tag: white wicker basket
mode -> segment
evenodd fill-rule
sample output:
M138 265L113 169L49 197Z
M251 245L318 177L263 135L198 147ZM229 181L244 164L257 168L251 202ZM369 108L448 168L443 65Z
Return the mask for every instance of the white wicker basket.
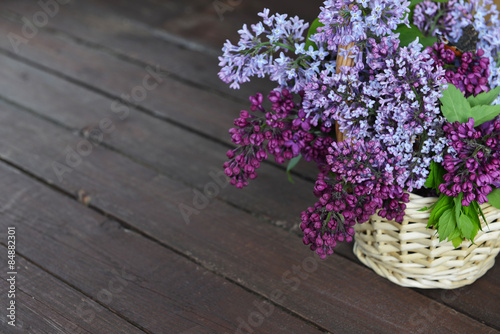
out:
M424 207L430 207L437 199L410 194L410 202L408 203L403 223L388 221L376 215L372 216L369 222L356 225L354 252L360 261L380 275L399 285L407 287L452 289L461 287L472 283L484 274L494 265L495 257L500 252L500 211L487 203L481 206L488 224L481 219L483 231L479 231L474 240L474 244L465 241L459 248L455 249L451 242L440 242L436 230L427 228L427 221L430 215L430 211L417 211Z

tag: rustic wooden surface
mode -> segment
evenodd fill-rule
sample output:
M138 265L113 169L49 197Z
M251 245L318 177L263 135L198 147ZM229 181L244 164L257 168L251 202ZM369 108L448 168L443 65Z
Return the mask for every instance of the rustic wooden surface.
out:
M320 261L302 244L297 232L298 212L315 202L311 192L315 172L308 166L300 166L294 176L295 184L289 184L282 168L273 163L264 164L257 180L244 191L216 185L226 151L231 146L227 132L239 110L247 107L247 95L273 87L265 80L246 85L239 91L230 90L217 78L217 57L224 39L235 40L237 29L244 23L256 22L256 13L268 5L273 11L292 13L311 21L317 14L321 1L310 2L221 0L228 10L219 16L212 1L111 0L63 1L46 23L16 48L9 42L8 35L26 36L23 17L33 19L42 9L36 1L6 0L0 6L0 278L0 333L9 333L383 333L496 333L500 328L500 269L498 264L473 285L455 291L406 289L392 284L358 263L347 244L326 261ZM8 326L5 310L7 303L7 229L10 225L17 228L17 327ZM143 99L128 105L123 104L148 74L147 68L155 70L160 84ZM214 184L218 194L206 203L199 202L199 192ZM179 211L179 206L198 206L199 212L186 221ZM54 164L72 164L61 178L54 171ZM83 155L69 157L78 148ZM98 137L100 125L107 133Z

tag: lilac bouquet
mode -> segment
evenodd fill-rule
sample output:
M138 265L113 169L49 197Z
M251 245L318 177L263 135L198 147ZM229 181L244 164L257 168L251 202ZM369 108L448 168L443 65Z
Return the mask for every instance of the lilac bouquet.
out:
M317 19L310 25L297 17L270 13L268 9L259 14L263 21L250 26L243 25L238 43L225 42L221 58L219 77L235 89L255 76L276 82L277 88L265 96L260 93L250 97L250 111L242 111L229 132L236 147L228 152L224 169L232 184L239 188L247 186L248 180L255 179L259 165L271 155L279 165L288 161L288 171L302 158L318 165L319 174L313 190L318 202L301 213L301 226L304 235L303 241L322 258L332 254L337 243L354 239L354 224L367 222L373 214L402 223L410 192L440 198L432 207L428 226L436 229L441 240L450 240L456 248L465 240L473 240L480 228L481 204L488 202L500 209L500 28L499 13L491 0L409 1L326 0Z

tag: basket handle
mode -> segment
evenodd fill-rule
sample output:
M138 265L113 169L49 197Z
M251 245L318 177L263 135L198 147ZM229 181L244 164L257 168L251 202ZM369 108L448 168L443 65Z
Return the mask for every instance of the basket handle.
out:
M349 58L350 53L350 51L346 57L345 57L338 54L337 56L336 63L336 74L340 73L341 69L340 71L341 66L344 66L353 67L355 63L353 58ZM335 130L336 138L337 142L343 141L345 138L344 134L340 131L339 126L337 122L335 122ZM339 46L339 50L341 48L347 50L355 46L355 42L352 42L346 46Z

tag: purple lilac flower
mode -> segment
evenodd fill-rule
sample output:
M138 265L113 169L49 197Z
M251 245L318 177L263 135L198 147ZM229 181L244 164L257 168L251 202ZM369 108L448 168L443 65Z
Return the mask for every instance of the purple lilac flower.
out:
M445 78L447 82L455 85L467 97L473 95L475 96L483 92L488 92L490 89L488 78L490 75L490 59L484 56L484 52L481 48L474 53L463 53L460 57L456 57L454 52L445 48L443 43L435 43L432 48L430 46L426 49L434 60L436 68L441 67L446 67Z
M457 0L450 0L443 3L431 1L425 1L416 5L413 14L413 22L425 36L434 36L441 35L447 38L452 34L453 29L457 23L455 12L455 5L457 4Z
M442 153L446 142L439 132L445 119L440 115L439 102L444 83L444 70L440 67L435 67L429 54L421 51L421 46L416 41L408 47L399 48L399 39L384 37L378 44L375 39L368 39L367 44L366 69L362 70L345 68L341 73L335 74L324 70L306 85L303 106L313 125L320 123L330 127L335 120L339 123L340 129L346 136L359 139L379 141L390 155L391 163L398 172L396 180L398 185L409 190L422 187L427 177L431 159L439 163L442 159Z
M474 128L474 119L470 117L467 123L461 123L457 122L445 124L444 129L445 133L451 144L451 153L444 156L443 166L447 172L444 176L444 183L439 186L439 190L446 195L456 197L463 191L463 196L462 205L469 206L471 202L475 200L480 204L487 202L486 196L496 187L500 186L500 121L491 121Z
M323 138L303 130L309 125L309 120L305 118L299 102L294 101L295 96L284 88L281 92L272 90L267 99L272 103L271 111L267 112L262 105L264 101L263 95L259 93L254 96L250 96L251 108L252 113L244 110L240 112L240 116L234 122L235 128L230 129L231 139L238 147L227 152L228 161L224 163L224 169L227 176L231 178L230 182L238 188L242 188L248 185L248 180L257 178L256 170L260 167L260 163L268 158L268 154L273 155L276 162L280 164L301 154L309 161L314 160L320 165L324 163L327 152L327 146L331 144L331 138Z
M333 253L334 248L338 242L351 241L354 235L354 224L366 222L379 209L379 215L388 219L402 222L406 205L409 200L409 194L404 192L402 188L394 184L394 176L387 155L378 142L367 142L352 140L347 140L340 143L333 143L326 159L331 172L320 173L315 185L315 194L319 199L315 205L302 212L301 217L302 222L300 226L304 234L303 242L307 245L322 258Z
M311 143L311 144L307 146L303 149L301 153L303 157L306 161L314 161L318 166L321 170L324 165L326 165L326 161L325 158L328 153L328 149L334 140L332 137L325 137L317 136Z
M294 93L299 92L312 75L317 72L320 65L329 61L325 58L330 55L321 46L316 50L311 46L305 50L304 32L310 25L297 17L288 18L286 14L279 14L269 15L269 8L258 14L264 21L252 25L250 30L245 23L242 29L238 31L240 35L240 39L237 45L233 45L228 39L223 48L223 55L219 58L221 69L218 75L223 82L230 83L231 88L239 89L241 83L248 82L253 75L261 78L268 76L272 81L276 81L282 88L287 88Z
M339 45L347 45L353 42L359 43L367 39L367 35L382 36L392 34L399 24L408 24L409 1L380 0L372 1L360 0L356 1L344 0L325 0L318 17L320 22L325 26L318 28L318 33L312 36L317 45L326 45L326 49L336 52L337 51L342 52L338 48ZM345 50L345 52L350 51L353 57L360 51L355 46L353 50Z

